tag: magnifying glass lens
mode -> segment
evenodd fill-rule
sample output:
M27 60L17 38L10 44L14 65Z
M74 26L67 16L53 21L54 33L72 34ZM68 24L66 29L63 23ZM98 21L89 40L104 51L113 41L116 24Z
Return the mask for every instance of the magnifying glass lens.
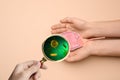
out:
M43 47L43 51L46 58L53 61L58 61L64 59L67 55L69 51L69 44L67 40L60 36L56 35L50 37L44 42Z

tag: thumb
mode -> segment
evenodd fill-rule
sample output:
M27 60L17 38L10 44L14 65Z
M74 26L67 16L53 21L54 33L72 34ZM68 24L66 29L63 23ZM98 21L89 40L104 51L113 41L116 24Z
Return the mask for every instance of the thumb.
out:
M76 62L84 59L88 57L89 55L86 50L85 50L81 48L82 49L78 49L78 51L72 52L69 57L65 59L65 61L70 62Z
M72 18L68 17L65 18L59 21L62 23L72 23L73 22Z

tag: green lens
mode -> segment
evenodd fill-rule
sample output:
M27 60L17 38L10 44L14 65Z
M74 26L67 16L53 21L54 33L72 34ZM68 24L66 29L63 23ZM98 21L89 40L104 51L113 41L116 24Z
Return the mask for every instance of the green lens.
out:
M50 60L56 61L64 59L67 55L69 51L69 44L63 37L56 35L50 37L44 42L43 47L43 51L45 56Z

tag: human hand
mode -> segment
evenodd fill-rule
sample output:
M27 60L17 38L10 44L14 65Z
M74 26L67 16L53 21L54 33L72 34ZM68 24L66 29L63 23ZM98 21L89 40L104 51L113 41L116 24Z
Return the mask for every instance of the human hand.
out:
M118 47L119 41L113 40L111 39L112 40L107 40L106 37L119 37L119 21L114 21L110 22L112 21L106 22L87 22L83 20L81 20L77 18L65 18L61 20L60 19L60 23L52 26L51 29L52 29L51 33L54 34L63 33L61 32L70 31L68 30L80 33L80 36L82 36L84 40L87 40L82 42L85 42L83 46L83 47L80 48L71 52L70 53L69 57L66 60L66 61L71 62L78 61L84 59L89 56L91 55L104 56L118 56L120 55L119 52L120 52L118 48L114 48L114 47ZM114 26L116 26L115 30L114 27ZM100 39L105 39L103 40ZM114 44L113 42L114 41Z
M66 17L68 18L65 18L59 21L61 22L58 24L53 25L51 28L52 29L51 33L56 34L57 33L61 33L66 31L70 31L68 30L80 33L80 35L84 38L90 38L95 36L93 34L95 30L92 29L94 29L90 24L90 23L84 20L83 20L76 18Z
M73 31L81 34L79 35L83 37L82 41L85 43L81 48L80 48L70 52L70 53L67 59L66 60L66 61L71 62L78 61L86 58L91 55L90 51L90 47L93 47L91 46L90 45L92 41L90 41L86 43L85 42L89 40L85 38L90 36L90 34L87 34L89 29L90 28L86 25L89 23L83 20L81 20L77 18L65 18L59 21L61 22L61 23L53 25L51 28L52 29L51 33L53 34L57 34L62 33L66 31ZM85 35L86 34L88 35Z
M69 56L65 59L65 61L70 62L75 62L80 61L88 57L93 54L94 54L94 48L95 50L94 45L94 41L87 41L82 47L70 52Z
M90 40L83 45L83 47L76 50L70 53L70 54L66 60L68 62L74 62L79 61L86 58L91 55L100 56L113 56L120 57L120 49L119 48L120 44L120 40L118 39L102 39L100 40Z
M15 68L13 72L9 78L8 80L38 80L40 77L40 70L39 70L41 65L40 62L36 61L32 60L34 61L29 61L24 63L18 64ZM43 64L42 69L46 69L45 64L44 66Z

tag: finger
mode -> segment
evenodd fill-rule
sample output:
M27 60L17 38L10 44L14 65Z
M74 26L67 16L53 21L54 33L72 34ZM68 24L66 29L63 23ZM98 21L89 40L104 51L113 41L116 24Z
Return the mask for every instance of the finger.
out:
M76 55L69 57L65 60L68 62L76 62L84 59L88 57L88 55L86 55L80 54L82 55L77 54Z
M34 80L34 77L33 76L28 79L30 80Z
M23 63L17 64L15 69L15 73L18 73L23 71L27 69L34 64L38 62L34 60L30 60L32 61L28 61Z
M59 21L62 23L71 23L72 24L77 23L81 24L81 25L86 23L86 21L75 17L67 17Z
M53 34L57 34L67 31L67 29L66 28L62 28L60 29L52 30L51 33Z
M41 75L40 70L39 71L38 70L34 76L34 80L38 80L39 79Z
M79 57L76 55L74 55L74 56L66 58L65 61L70 62L75 62L79 61Z
M84 59L88 57L89 56L85 50L79 50L79 52L75 53L77 52L72 53L71 56L66 59L65 60L65 61L70 62L76 62ZM74 56L74 54L75 54L75 55Z
M38 62L38 63L31 66L31 67L24 71L24 72L27 76L28 77L29 77L36 73L39 69L41 64Z
M69 55L69 57L71 57L77 55L77 53L71 52Z
M57 24L55 25L54 25L50 28L53 30L61 28L66 28L66 24Z
M39 79L41 75L40 70L38 70L38 71L32 74L32 76L30 76L30 79L33 80L38 80ZM41 68L42 69L47 69L47 66L43 64Z
M25 62L21 65L29 67L33 65L38 63L38 61L32 60L30 61Z
M47 66L43 64L42 66L41 64L41 69L47 69Z
M72 23L73 21L73 19L69 17L67 17L59 21L62 23Z
M71 54L71 53L63 60L67 61L67 59L71 57L77 55L75 54Z
M79 55L76 55L69 57L66 59L65 60L65 61L70 62L76 62L84 59L85 57L86 59L86 56L82 56L80 57Z

